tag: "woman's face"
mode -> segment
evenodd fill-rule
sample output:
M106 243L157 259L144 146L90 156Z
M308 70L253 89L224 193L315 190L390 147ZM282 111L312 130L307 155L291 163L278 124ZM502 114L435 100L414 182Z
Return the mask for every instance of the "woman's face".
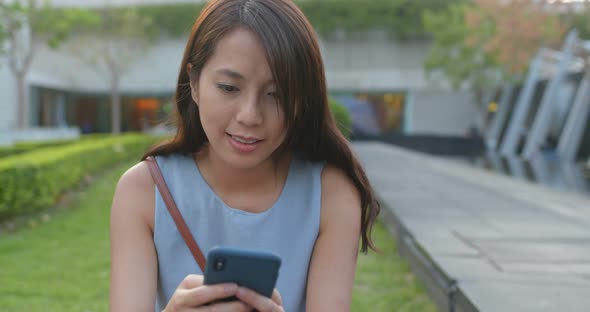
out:
M223 36L216 44L215 51L203 68L198 79L191 82L192 96L199 110L201 123L208 139L210 155L218 157L228 165L241 168L252 168L269 160L272 154L284 140L286 131L283 110L275 95L276 89L263 45L254 33L246 29L238 28Z

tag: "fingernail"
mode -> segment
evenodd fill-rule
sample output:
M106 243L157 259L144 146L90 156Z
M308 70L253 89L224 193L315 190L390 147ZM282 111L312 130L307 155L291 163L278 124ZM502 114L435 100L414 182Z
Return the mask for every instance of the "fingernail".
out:
M246 289L242 288L244 287L239 287L237 291L237 295L240 296L242 296L246 294Z

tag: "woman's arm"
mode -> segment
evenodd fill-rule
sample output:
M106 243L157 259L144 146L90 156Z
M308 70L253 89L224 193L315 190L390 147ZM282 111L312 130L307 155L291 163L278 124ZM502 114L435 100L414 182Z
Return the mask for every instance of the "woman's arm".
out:
M153 240L154 206L154 184L146 164L142 162L128 170L120 179L115 192L112 204L110 225L111 257L110 312L154 311L157 282L157 258Z
M153 240L155 198L154 193L155 187L146 163L142 162L129 170L122 176L116 188L111 211L111 269L110 312L137 312L154 311L157 286L157 256ZM250 311L251 307L239 301L207 305L208 303L238 294L238 287L234 284L221 284L209 286L204 286L202 276L188 275L178 287L166 307L164 311L236 311Z
M359 243L361 214L359 193L350 179L341 170L327 165L322 174L322 181L321 214L319 234L313 252L308 277L306 311L310 312L323 311L349 311L350 308Z

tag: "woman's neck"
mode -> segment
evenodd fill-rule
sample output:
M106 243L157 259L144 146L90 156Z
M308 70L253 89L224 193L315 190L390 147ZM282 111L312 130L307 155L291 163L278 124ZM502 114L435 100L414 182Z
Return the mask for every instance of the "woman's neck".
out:
M283 156L276 161L265 161L257 166L252 168L238 168L231 166L215 155L206 146L202 151L195 155L194 158L199 168L201 174L210 186L218 193L227 194L236 192L240 193L254 191L271 191L277 187L282 188L288 174L288 170L291 158L290 155Z

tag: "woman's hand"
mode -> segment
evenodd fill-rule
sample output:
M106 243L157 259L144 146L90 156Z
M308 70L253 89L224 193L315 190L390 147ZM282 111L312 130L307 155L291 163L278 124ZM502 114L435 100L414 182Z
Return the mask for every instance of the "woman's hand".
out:
M239 312L243 311L246 312L253 310L253 305L252 307L245 303L240 301L226 302L221 302L207 305L214 301L237 295L239 287L235 284L229 284L203 285L203 275L188 275L180 284L174 293L163 312L185 312L213 311L220 312L224 311Z
M282 305L282 300L280 294L275 288L272 295L272 298L268 298L257 293L249 289L243 287L239 287L236 296L240 301L245 303L256 311L263 312L284 312Z

